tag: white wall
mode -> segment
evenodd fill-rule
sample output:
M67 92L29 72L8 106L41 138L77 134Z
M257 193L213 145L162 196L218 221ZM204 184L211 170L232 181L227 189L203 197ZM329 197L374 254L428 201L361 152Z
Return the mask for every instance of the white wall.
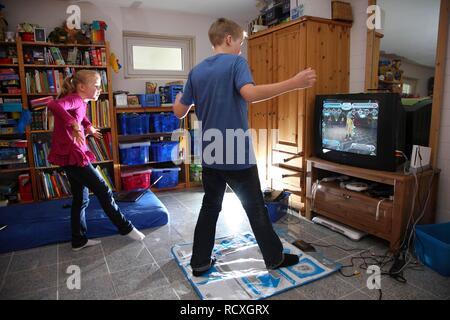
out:
M210 26L216 18L206 16L148 9L136 9L100 6L94 5L83 1L76 4L81 7L81 21L90 23L94 20L104 20L107 25L106 37L110 44L111 52L115 53L121 64L125 64L122 36L122 31L135 31L156 34L195 36L195 63L200 62L212 54L212 52L207 33ZM14 0L5 0L4 14L12 31L18 23L23 22L37 23L46 29L47 34L57 26L61 26L67 17L66 9L70 2L51 0L36 1ZM122 67L118 74L113 74L113 90L124 90L136 93L141 93L145 91L145 80L124 79ZM242 54L246 57L246 48L243 48ZM237 21L239 23L247 29L245 23ZM162 85L166 81L157 81Z
M438 160L438 166L441 170L439 187L438 202L438 206L436 220L438 222L445 222L450 221L450 198L448 195L450 188L450 32L447 41L447 51L446 74L444 84L444 96L442 106L441 125ZM351 35L351 51L350 74L350 88L351 92L357 92L364 89L365 63L361 64L362 59L359 55L363 52L365 57L366 39L366 27L365 23L367 15L364 10L367 8L367 0L348 0L352 5L354 16L354 22ZM361 14L363 18L360 18Z
M434 76L434 68L427 67L412 63L402 61L400 68L403 72L403 76L408 78L417 79L416 89L415 94L416 94L422 97L424 96L428 96L428 82L429 78Z
M365 70L366 48L367 31L366 24L366 17L367 1L355 0L349 0L352 6L353 16L353 23L351 31L350 54L350 77L349 84L351 93L363 92L365 85Z

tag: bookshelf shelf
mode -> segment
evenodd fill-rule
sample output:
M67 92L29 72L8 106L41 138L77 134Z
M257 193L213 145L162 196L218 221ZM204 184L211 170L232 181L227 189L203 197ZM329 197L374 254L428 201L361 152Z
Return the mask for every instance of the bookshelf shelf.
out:
M31 64L25 64L24 67L27 68L70 68L89 69L107 69L107 66L102 66L82 65L49 65Z
M20 65L16 64L0 64L0 67L17 67Z
M171 112L172 110L172 106L149 107L134 106L132 107L116 107L116 113L138 113L157 112Z
M59 47L66 47L64 48L71 47L75 47L94 48L101 48L106 46L106 44L74 44L76 43L69 44L71 43L65 44L57 44L46 42L37 42L23 41L21 42L23 46L40 46Z
M18 97L22 95L21 93L0 93L0 97Z
M27 167L28 168L21 168L5 169L0 169L0 174L14 173L19 172L23 172L30 171L31 168Z

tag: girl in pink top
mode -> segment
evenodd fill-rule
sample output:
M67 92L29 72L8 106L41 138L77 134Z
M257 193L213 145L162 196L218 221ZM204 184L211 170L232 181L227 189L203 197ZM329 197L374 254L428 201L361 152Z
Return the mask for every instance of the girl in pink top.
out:
M59 99L47 104L54 116L54 127L51 148L48 158L50 163L61 166L66 173L71 186L73 199L71 211L72 248L76 251L89 246L99 244L100 241L86 239L87 229L85 215L85 210L89 203L89 188L98 199L103 209L112 222L118 229L120 234L129 236L135 240L143 240L145 235L138 231L124 216L115 202L112 192L102 177L90 163L95 160L94 155L88 150L85 139L85 135L92 135L99 140L103 137L99 130L92 126L86 115L87 101L97 101L101 91L101 79L99 74L92 70L80 70L64 81Z

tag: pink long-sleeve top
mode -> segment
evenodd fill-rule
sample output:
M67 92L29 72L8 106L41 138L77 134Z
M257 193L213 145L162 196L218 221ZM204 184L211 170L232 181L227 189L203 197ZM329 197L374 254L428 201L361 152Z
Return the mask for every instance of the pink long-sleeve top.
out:
M87 104L83 100L78 94L74 93L48 103L48 107L54 116L54 128L50 151L48 157L49 162L55 165L64 166L86 166L91 162L95 161L95 157L93 153L89 151L86 144L81 145L76 143L72 133L72 123L78 123L82 135L85 136L85 130L92 126L86 115Z

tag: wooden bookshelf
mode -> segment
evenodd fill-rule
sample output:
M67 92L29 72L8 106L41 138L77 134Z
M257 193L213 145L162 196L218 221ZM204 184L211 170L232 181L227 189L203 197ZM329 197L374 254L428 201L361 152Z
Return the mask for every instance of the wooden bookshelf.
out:
M94 44L57 44L38 42L23 42L19 37L15 43L8 43L6 44L16 46L17 52L18 64L6 64L0 65L0 67L17 67L19 73L21 94L0 94L0 97L4 97L21 98L24 109L30 109L30 100L40 97L49 96L57 97L59 93L47 93L43 92L39 93L27 93L27 87L25 77L26 72L31 69L54 69L63 68L86 69L92 69L106 72L108 92L101 92L103 100L108 100L109 106L110 126L103 128L98 128L103 131L110 131L113 146L117 143L115 139L116 131L114 116L112 82L111 74L112 70L109 64L96 66L90 65L80 65L26 64L24 62L24 47L36 46L41 47L48 47L69 48L73 47L94 48L105 48L106 60L109 61L110 51L108 41L104 45ZM37 175L41 172L51 172L60 168L57 166L37 166L34 159L33 146L33 137L40 134L49 136L49 142L52 130L31 130L29 125L25 133L0 134L0 137L12 139L16 136L24 138L28 141L27 154L27 168L0 169L0 174L18 174L29 171L31 180L34 201L43 201L39 197L38 187L40 176ZM117 153L113 147L112 154L112 159L105 161L99 161L92 164L106 166L116 190L117 186L117 178L114 173L114 165L119 163ZM57 197L51 197L49 200L57 199ZM67 198L66 196L60 198Z

